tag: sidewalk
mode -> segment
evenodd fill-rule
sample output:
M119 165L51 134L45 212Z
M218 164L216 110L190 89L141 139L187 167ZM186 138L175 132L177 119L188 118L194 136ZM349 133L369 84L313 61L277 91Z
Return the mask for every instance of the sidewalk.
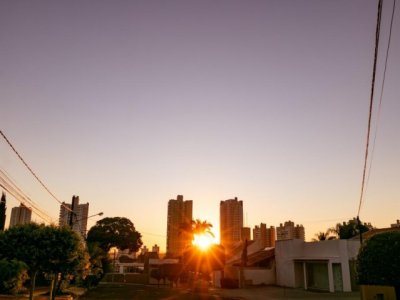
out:
M49 296L44 294L48 293L49 289L48 287L39 287L35 289L34 294L34 300L46 300L50 297ZM12 299L17 300L25 300L29 298L29 293L24 293L26 294L16 296L12 295L0 295L0 300ZM75 287L73 286L65 290L69 292L77 297L81 296L86 292L86 288ZM67 298L66 296L56 296L56 298L60 299Z

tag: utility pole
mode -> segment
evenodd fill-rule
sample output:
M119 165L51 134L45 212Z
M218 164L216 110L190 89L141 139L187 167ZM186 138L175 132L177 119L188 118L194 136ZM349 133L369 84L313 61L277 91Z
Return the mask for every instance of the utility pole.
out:
M360 243L361 245L363 241L362 237L361 226L361 222L359 216L357 216L357 224L359 233Z
M76 199L79 199L78 196L73 195L72 199L71 210L69 217L69 225L72 230L73 228L73 222L74 224L73 220L75 213L75 207Z

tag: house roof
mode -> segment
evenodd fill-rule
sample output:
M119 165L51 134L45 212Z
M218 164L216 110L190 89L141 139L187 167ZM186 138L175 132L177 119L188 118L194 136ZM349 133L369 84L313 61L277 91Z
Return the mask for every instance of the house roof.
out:
M251 266L256 264L260 262L274 257L275 255L275 248L265 248L265 249L257 251L247 256L247 266ZM235 265L240 265L242 261L240 260L242 259L237 259L230 262L230 264Z

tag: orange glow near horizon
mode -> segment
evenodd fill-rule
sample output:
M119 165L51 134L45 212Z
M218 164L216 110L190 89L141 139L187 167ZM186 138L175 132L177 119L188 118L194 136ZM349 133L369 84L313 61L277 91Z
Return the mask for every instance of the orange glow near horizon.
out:
M202 251L206 251L213 243L214 245L214 238L207 234L201 234L199 235L195 234L194 237L192 244L198 246Z

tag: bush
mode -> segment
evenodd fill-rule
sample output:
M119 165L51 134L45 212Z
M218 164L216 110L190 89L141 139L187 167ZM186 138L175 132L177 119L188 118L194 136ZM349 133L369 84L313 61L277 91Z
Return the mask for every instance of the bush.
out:
M357 264L358 278L359 284L372 285L376 285L395 286L400 284L400 232L386 232L374 236L367 240L360 250L358 257Z
M16 294L24 290L23 284L28 279L27 270L27 266L23 262L15 260L10 260L2 259L0 262L0 293L7 293Z
M234 289L239 287L239 280L235 279L227 278L222 278L220 283L222 288Z
M154 268L156 269L152 269L150 273L150 277L155 279L156 281L157 279L158 285L161 279L162 281L162 278L165 282L165 276L161 269L159 268Z
M98 285L101 279L101 277L100 276L92 275L88 275L81 281L80 285L88 289L90 289Z

